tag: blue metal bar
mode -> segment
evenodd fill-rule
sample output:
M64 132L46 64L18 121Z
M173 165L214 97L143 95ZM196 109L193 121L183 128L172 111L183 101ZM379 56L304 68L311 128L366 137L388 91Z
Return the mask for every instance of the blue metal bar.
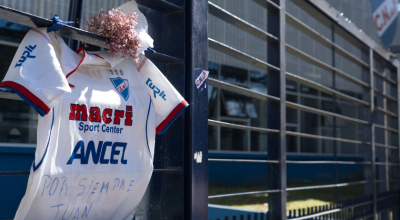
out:
M183 8L181 7L164 0L136 0L137 3L143 6L159 11L163 13L171 14L176 13L181 13L183 12Z
M272 0L272 2L279 6L281 10L269 10L267 14L267 32L279 38L279 42L269 42L267 49L267 60L268 64L275 67L268 72L268 93L273 96L280 98L280 102L268 102L268 128L279 130L281 133L272 133L268 134L268 160L277 160L281 162L278 164L269 164L268 169L268 188L279 190L279 193L273 193L268 196L269 218L273 220L282 220L286 219L286 209L287 195L286 190L287 186L286 175L287 171L286 170L286 54L285 50L286 42L286 22L285 18L286 4L286 0Z
M260 191L253 191L249 192L233 193L228 194L214 195L208 196L208 199L218 198L229 197L237 196L248 195L258 194L271 193L279 193L282 191L280 190L262 190Z
M51 20L20 11L4 6L0 6L0 19L8 20L8 21L26 26L34 28L43 27L49 27L53 25L53 23ZM105 48L108 48L105 42L107 38L97 35L93 34L84 30L74 27L68 25L64 25L61 29L58 30L61 36L78 41L85 42L89 42L93 45ZM174 64L182 64L183 60L182 59L160 53L157 52L153 53L149 52L145 54L150 60L163 63ZM71 10L70 13L71 14L75 13L75 17L79 17L79 10ZM78 4L78 3L74 1L79 1L77 0L71 0L71 3ZM74 43L73 49L77 48L78 44ZM75 19L71 16L69 20Z
M68 21L72 21L75 22L72 26L76 28L80 28L82 23L82 17L84 4L84 0L70 0L69 10L68 15ZM66 42L69 47L73 50L76 51L79 47L80 42L69 38ZM90 42L85 42L87 43L91 42L89 41Z
M191 106L185 111L185 130L184 134L185 138L184 159L184 216L182 219L192 220L193 219L207 219L208 215L208 201L207 197L208 193L208 102L208 93L206 89L201 91L195 86L195 68L208 69L208 0L185 0L185 22L186 26L185 31L185 98ZM193 155L197 155L196 159Z

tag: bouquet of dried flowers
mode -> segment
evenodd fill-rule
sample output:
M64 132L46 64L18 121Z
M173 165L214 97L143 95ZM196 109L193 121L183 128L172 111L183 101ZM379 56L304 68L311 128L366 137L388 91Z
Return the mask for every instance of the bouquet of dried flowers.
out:
M84 19L82 22L88 26L88 31L108 38L106 42L110 49L109 50L110 54L122 58L129 57L136 61L138 60L139 50L141 46L138 36L138 33L134 30L134 26L138 24L137 20L138 16L136 13L130 14L132 13L125 14L119 9L111 9L108 11L104 11L101 9L99 14L90 16L89 20Z

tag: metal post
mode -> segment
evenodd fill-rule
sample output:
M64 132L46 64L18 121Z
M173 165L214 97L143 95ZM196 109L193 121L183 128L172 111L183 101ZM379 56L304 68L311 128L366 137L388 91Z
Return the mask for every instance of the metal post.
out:
M76 23L70 25L75 27L77 28L81 28L82 19L84 3L84 0L70 0L69 10L68 15L68 21L73 21ZM79 46L80 42L75 40L69 39L68 37L67 42L67 44L71 49L76 50L80 47Z
M385 192L389 190L389 185L388 164L388 148L383 148L385 149L380 149L378 155L379 160L384 160L385 164L385 166L380 166L378 172L379 180L383 180L382 179L386 180L386 182L380 182L378 191L381 192ZM385 145L389 145L388 140L388 131L384 129L384 135L383 140ZM389 211L387 211L381 213L381 220L387 220L389 215ZM384 115L383 122L384 126L386 127L388 126L387 119L387 114L382 114ZM383 87L382 86L383 92L383 94L386 94L386 83L384 79L382 79ZM387 98L383 96L383 106L386 111L387 109ZM383 67L387 66L385 63Z
M397 76L397 85L396 83L397 89L397 97L399 100L400 96L400 88L399 84L400 74L400 65L399 60L396 59L394 63L393 63L396 68ZM400 167L392 167L393 171L394 174L393 179L400 179ZM397 207L393 213L393 219L399 219L400 217L400 207ZM400 149L397 149L397 155L396 155L393 153L392 155L394 158L395 163L400 163ZM398 125L400 129L400 104L400 103L398 100L397 105L397 107L398 109L396 113L398 115L397 120L398 118ZM393 184L393 190L400 190L400 183L398 182L397 182ZM400 146L400 135L398 135L398 145L396 146Z
M338 168L337 164L334 164L334 183L337 184L338 184ZM334 160L335 162L338 160L337 157L337 142L335 141L333 141L333 150ZM337 121L335 116L334 118L333 116L333 137L337 138L336 127ZM335 94L333 96L333 112L337 113L336 111L337 103L337 98ZM335 48L336 47L332 46L332 66L335 67ZM335 42L335 26L336 25L332 24L331 33L332 31L332 42ZM336 75L334 70L333 72L333 83L332 88L336 90ZM336 186L334 191L335 195L335 202L338 202L338 189Z
M374 59L373 60L374 53L372 48L369 48L369 53L370 65L369 69L370 77L370 125L371 133L370 131L371 136L370 140L371 144L371 158L372 174L371 179L372 177L372 184L373 206L373 215L374 215L373 219L375 218L377 211L377 203L376 198L377 200L376 185L376 171L375 158L376 160L375 151L375 135L374 116L374 112L375 108L374 103L374 90L373 86L374 74L373 69L374 69L373 65Z
M285 0L273 0L273 2L279 5L281 9L279 10L268 10L268 32L279 37L279 42L271 42L268 46L268 63L280 67L281 71L270 71L268 74L269 83L268 84L268 94L281 98L280 102L268 102L269 107L268 116L268 127L274 129L279 129L281 133L275 134L270 134L268 138L268 160L279 160L280 164L269 164L268 171L268 189L279 189L281 193L272 193L268 195L269 213L269 220L281 220L286 219L286 83L285 74L286 70L285 37L286 26L285 15Z
M196 68L208 69L208 28L207 24L208 16L208 0L185 0L185 17L186 23L185 27L186 31L185 40L186 44L185 57L185 97L190 105L185 112L185 124L184 181L184 219L208 219L208 130L208 93L206 88L202 92L196 88L194 70ZM203 156L201 161L193 159L196 153Z

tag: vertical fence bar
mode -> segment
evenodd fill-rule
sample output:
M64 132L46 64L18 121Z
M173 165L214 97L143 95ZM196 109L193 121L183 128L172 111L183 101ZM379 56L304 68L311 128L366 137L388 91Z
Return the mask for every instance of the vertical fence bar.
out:
M334 165L334 180L335 184L338 184L338 167L336 163ZM337 142L335 141L333 141L333 147L334 161L337 161ZM336 117L333 117L333 137L337 138L336 125ZM335 94L333 94L333 111L336 113L337 102L337 98ZM335 67L335 48L332 44L332 66ZM332 42L335 42L335 26L336 25L332 24L331 33L332 31ZM336 89L336 74L334 70L333 73L333 82L332 88L335 89ZM335 201L338 201L338 187L335 187L334 189L335 197Z
M378 175L380 176L379 180L383 180L381 178L381 175L385 181L386 179L386 182L380 182L379 185L379 192L385 192L389 190L389 183L388 162L388 148L384 148L383 151L383 156L382 154L385 164L385 166L381 166L381 170L379 170ZM384 132L384 141L385 145L389 145L388 140L388 133L389 131L385 129ZM388 215L389 211L385 211L387 212L382 212L381 215L382 220L388 220ZM383 86L382 88L383 94L387 95L386 94L386 82L383 78L382 80ZM385 127L388 127L387 118L387 114L383 114L384 118L383 117L383 122ZM386 111L387 109L387 99L384 95L383 100L383 106ZM384 64L384 68L388 65ZM385 75L385 68L383 74Z
M393 63L396 68L397 78L397 85L396 83L397 91L397 95L399 101L400 95L400 88L399 84L400 74L400 68L399 60L395 60L394 63ZM400 167L392 167L393 173L394 174L393 179L399 180L400 178ZM393 219L400 219L400 206L393 211ZM400 151L398 148L397 151L397 155L392 155L394 158L394 162L396 163L400 163ZM393 182L393 190L400 190L400 184L399 182L395 182L394 184ZM397 107L398 109L396 113L399 115L400 109L400 101L397 102ZM400 146L400 134L398 134L398 145L396 146ZM398 123L398 124L400 130L400 116L397 117Z
M71 24L71 26L73 26L77 28L81 28L82 19L84 3L84 0L70 0L69 10L68 15L68 21L73 21L76 23ZM79 47L80 42L76 40L73 40L68 38L66 41L67 41L67 45L74 51L78 49ZM80 22L76 22L77 20Z
M268 124L270 129L279 129L281 133L275 134L270 134L268 138L268 160L279 160L280 164L268 164L268 189L280 189L281 193L273 193L268 195L269 211L269 220L282 220L286 219L286 131L286 84L285 73L286 69L285 44L285 29L286 25L285 16L285 0L271 0L280 6L281 10L275 9L268 10L267 17L268 21L267 26L268 32L275 36L279 37L279 42L269 42L267 50L267 62L282 69L279 71L272 71L268 72L268 77L269 81L268 86L268 94L281 98L281 102L268 102L269 107L268 114Z
M373 219L375 218L377 211L377 202L376 181L376 168L375 161L376 157L375 152L375 136L374 115L375 106L374 101L374 90L373 86L374 74L373 70L374 68L374 58L373 60L374 53L372 48L370 48L369 51L370 66L369 70L370 74L370 114L371 120L370 118L371 132L371 140L370 138L371 146L371 153L372 179L372 185L373 207L373 215L374 215Z
M372 206L373 207L368 214L375 213L376 215L376 184L375 179L376 175L375 156L375 145L374 112L374 93L373 84L374 76L373 69L374 65L373 61L373 50L370 48L368 48L369 62L369 88L364 90L363 95L364 97L369 98L368 102L370 103L369 109L365 111L365 118L369 118L369 124L364 126L364 135L363 139L364 145L363 149L364 159L365 162L371 162L371 165L364 165L364 179L369 182L364 185L364 195L369 196L374 202ZM364 207L362 210L362 214L366 214ZM369 142L372 144L365 144ZM367 219L373 219L372 217Z
M208 4L207 0L186 0L185 3L185 39L185 57L185 97L190 105L185 112L185 140L184 193L184 219L208 219L208 131L208 93L206 88L202 92L196 88L194 70L196 68L208 69L208 29L207 25L208 17ZM194 153L203 158L201 160L194 160Z

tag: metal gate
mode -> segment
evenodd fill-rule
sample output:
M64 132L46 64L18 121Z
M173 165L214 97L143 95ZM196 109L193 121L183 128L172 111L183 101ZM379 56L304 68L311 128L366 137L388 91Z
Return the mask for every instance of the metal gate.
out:
M267 24L265 29L252 24L237 12L230 12L224 1L209 1L209 13L234 29L239 33L251 35L267 42L267 58L263 60L257 56L253 46L234 45L234 40L221 37L219 41L209 37L209 48L239 61L249 64L265 71L268 75L268 93L252 90L250 84L221 77L221 72L215 73L209 84L217 89L217 100L223 90L254 100L267 102L268 110L267 126L235 123L225 121L218 115L208 121L209 128L226 128L244 131L267 134L268 138L268 158L259 160L231 158L210 158L209 162L228 163L268 163L268 177L266 190L215 195L210 195L208 199L268 193L268 213L259 213L252 215L228 216L224 219L298 219L374 219L378 217L384 219L399 219L399 191L400 187L399 158L399 130L390 121L399 123L398 101L399 93L399 63L390 53L369 37L325 1L317 0L250 0L266 10ZM288 164L332 164L332 169L325 172L334 173L335 179L334 184L304 186L300 187L287 187L286 174ZM319 143L328 142L333 146L333 161L305 161L286 160L287 140L305 140L314 140ZM322 189L334 187L336 202L329 206L291 210L286 210L287 191ZM316 115L316 118L329 118L331 127L328 134L307 132L301 129L287 129L287 111ZM298 97L290 94L288 83L296 85L298 93L300 86L311 89L317 94L327 96L332 100L333 106L329 108L307 104ZM362 164L364 168L364 179L352 182L339 182L337 166L343 164ZM347 201L339 201L337 193L338 187L357 185L364 187L365 197ZM358 148L363 152L364 161L340 161L337 154L339 147L346 144ZM361 109L360 118L355 115L345 115L335 109L345 101ZM348 138L339 132L346 122L354 126L363 136ZM327 49L319 53L302 46L307 41L313 41ZM357 67L362 74L357 75L350 68L346 69L341 62L346 62ZM343 86L346 82L349 87L359 88L361 95L349 93ZM321 78L329 77L329 86L322 80L318 81L314 78L307 76L306 71ZM292 14L287 10L289 5L302 13ZM310 26L318 22L323 23L324 28L317 29L318 25ZM246 53L234 47L247 48ZM298 68L293 68L292 62L298 63ZM360 54L352 52L355 47ZM293 37L287 34L292 30ZM346 43L342 36L346 36Z
M207 91L200 92L196 87L194 69L198 68L207 69L207 2L203 0L173 0L169 1L159 0L137 0L140 9L149 21L149 33L155 40L154 52L146 52L146 56L153 61L188 102L190 106L163 135L157 136L156 140L154 164L155 169L149 186L137 212L136 219L205 219L207 215L208 174L207 163ZM33 28L40 27L50 27L53 23L48 19L0 5L0 19L9 21ZM79 45L79 41L86 42L96 46L106 48L105 38L87 32L80 29L80 25L76 23L74 27L64 25L59 31L62 36L67 38L68 44L75 51ZM68 15L68 21L82 20L82 14L85 7L85 0L70 0ZM25 167L25 171L6 171L1 167L0 178L16 175L29 175L29 167ZM0 93L0 98L22 100L16 93L2 89ZM194 158L195 153L202 156L202 163ZM1 200L7 200L6 196L0 196ZM17 210L6 210L11 213ZM11 218L14 216L9 214L7 218ZM60 10L56 8L54 13Z

